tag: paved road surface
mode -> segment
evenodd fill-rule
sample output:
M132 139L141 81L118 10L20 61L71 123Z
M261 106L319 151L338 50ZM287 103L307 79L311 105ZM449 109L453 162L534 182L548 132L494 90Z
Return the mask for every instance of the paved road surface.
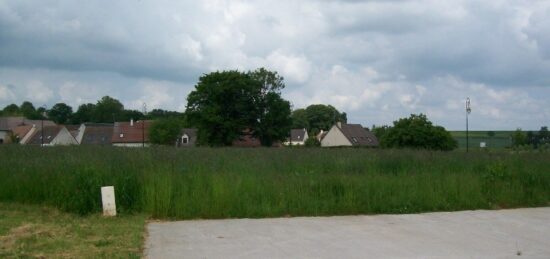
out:
M154 223L149 224L147 228L149 233L146 243L146 256L150 258L550 258L550 208L535 208L497 211L472 211L398 215L315 217L260 219L207 220Z

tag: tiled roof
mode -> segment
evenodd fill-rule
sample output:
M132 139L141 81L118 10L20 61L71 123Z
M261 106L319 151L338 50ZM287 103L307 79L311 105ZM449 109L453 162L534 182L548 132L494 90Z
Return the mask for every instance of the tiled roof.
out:
M232 146L237 147L260 147L261 143L259 139L253 136L253 132L248 129L243 131L243 132L240 137L232 142Z
M351 143L355 146L378 146L379 143L375 135L371 132L365 129L359 124L341 124L339 127L342 132Z
M114 129L114 124L87 123L86 122L80 145L83 144L110 145L112 142L113 133Z
M32 145L38 145L42 144L41 140L43 135L44 139L43 144L48 144L58 135L63 126L44 126L43 130L40 129L36 131L36 132L32 137L27 143L27 144Z
M152 121L135 121L132 126L130 122L115 122L112 137L111 139L112 143L143 143L141 142L149 143L149 129L151 125Z

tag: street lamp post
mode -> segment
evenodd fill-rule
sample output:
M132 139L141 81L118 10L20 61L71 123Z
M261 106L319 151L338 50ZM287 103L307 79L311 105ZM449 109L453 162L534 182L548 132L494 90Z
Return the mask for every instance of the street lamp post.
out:
M466 103L466 143L467 153L469 150L469 127L468 116L471 112L470 102L470 98L468 97L467 96Z

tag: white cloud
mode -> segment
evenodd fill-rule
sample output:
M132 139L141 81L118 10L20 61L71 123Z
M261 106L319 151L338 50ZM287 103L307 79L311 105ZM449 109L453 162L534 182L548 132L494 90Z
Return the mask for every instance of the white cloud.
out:
M10 88L10 87L3 85L0 84L0 100L1 100L5 102L9 102L14 101L16 97L14 93Z
M29 82L28 82L26 86L26 93L25 97L29 99L31 101L39 103L45 103L49 101L53 98L54 94L52 90L48 87L44 85L41 81L33 80Z

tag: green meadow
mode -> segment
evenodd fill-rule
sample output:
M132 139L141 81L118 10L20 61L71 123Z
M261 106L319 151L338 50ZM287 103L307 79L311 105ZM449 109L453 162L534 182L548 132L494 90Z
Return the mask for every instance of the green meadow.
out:
M168 147L137 149L105 147L60 147L0 146L0 202L31 204L53 207L66 212L83 215L101 212L100 186L115 186L117 208L122 215L138 213L161 219L174 219L267 217L405 213L546 206L550 205L550 154L546 152L445 152L410 150L360 149L348 148L325 149L317 148L259 148L255 149L211 148L176 149Z

